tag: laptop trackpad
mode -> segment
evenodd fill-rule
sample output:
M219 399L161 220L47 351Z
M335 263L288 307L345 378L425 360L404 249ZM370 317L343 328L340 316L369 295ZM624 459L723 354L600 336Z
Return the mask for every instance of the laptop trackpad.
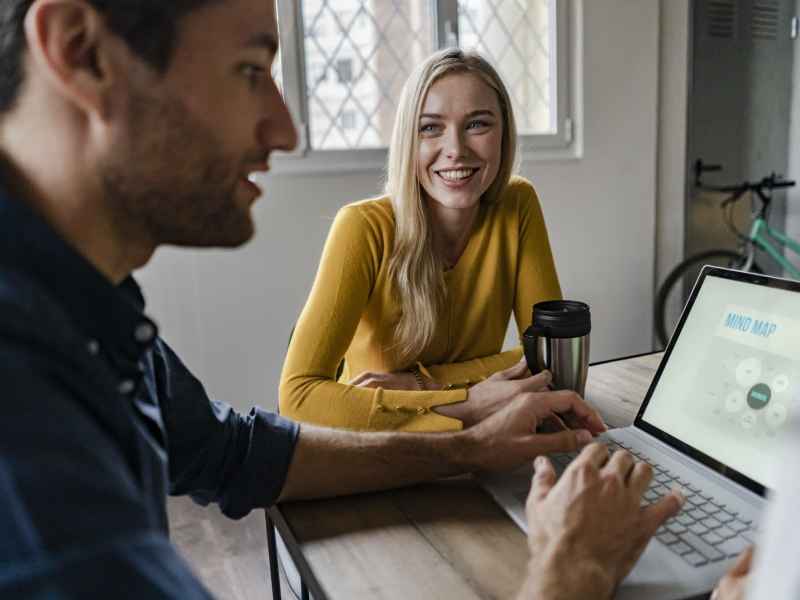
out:
M721 574L726 571L721 565L713 565L708 568L687 570L685 565L675 560L657 541L652 540L634 568L618 589L615 598L619 600L673 600L690 597L711 590L718 579L717 573Z

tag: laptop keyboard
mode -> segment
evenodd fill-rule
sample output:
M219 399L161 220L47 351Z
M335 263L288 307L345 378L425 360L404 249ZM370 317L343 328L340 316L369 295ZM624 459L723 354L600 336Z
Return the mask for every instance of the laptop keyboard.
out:
M655 538L691 566L698 567L737 556L753 542L757 529L755 524L685 479L678 476L658 464L645 454L631 448L627 444L606 440L610 452L620 449L626 450L639 460L649 463L653 468L653 478L641 501L643 507L669 493L672 488L679 487L686 499L683 510L659 528ZM555 454L550 457L555 464L564 469L578 453L563 454Z

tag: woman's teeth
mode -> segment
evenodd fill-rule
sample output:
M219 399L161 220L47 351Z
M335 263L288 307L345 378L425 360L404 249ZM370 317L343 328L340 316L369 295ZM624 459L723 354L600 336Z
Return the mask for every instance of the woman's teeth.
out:
M466 179L473 175L477 169L459 169L457 170L442 170L437 173L443 178L450 181L456 181Z

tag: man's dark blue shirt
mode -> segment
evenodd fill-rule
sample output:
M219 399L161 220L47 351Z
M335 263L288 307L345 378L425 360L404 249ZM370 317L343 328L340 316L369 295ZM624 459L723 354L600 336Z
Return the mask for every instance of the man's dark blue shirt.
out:
M296 424L255 408L244 417L222 403L209 400L202 386L158 335L155 324L143 314L144 300L133 278L115 287L54 232L26 203L0 190L0 470L0 597L70 598L153 597L205 598L209 595L169 544L165 502L167 494L190 494L201 503L217 502L226 515L237 518L275 501L282 489L298 434Z

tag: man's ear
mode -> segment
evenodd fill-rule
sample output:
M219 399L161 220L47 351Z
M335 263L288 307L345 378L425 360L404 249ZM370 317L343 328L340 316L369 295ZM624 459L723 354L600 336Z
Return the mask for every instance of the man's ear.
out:
M32 67L38 69L45 79L69 101L86 114L93 114L103 119L107 118L109 110L109 98L114 79L113 64L110 54L115 46L100 14L84 0L40 0L33 4L26 17L25 31Z

